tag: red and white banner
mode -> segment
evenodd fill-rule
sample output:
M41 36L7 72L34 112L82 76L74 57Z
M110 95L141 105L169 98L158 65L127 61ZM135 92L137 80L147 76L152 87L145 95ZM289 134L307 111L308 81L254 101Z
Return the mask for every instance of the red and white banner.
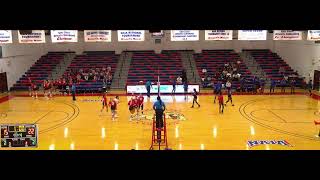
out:
M10 30L0 30L0 44L3 44L12 43L12 31Z
M111 30L84 30L84 41L87 42L111 42Z
M286 30L274 30L273 36L273 40L302 40L302 31L298 31Z
M171 30L171 41L198 41L199 39L199 30Z
M232 40L232 32L234 31L230 30L205 30L205 40Z
M78 40L78 31L76 30L51 30L51 39L53 43L71 42L77 42Z
M19 43L45 43L45 31L43 30L32 30L32 33L30 34L26 34L24 35L20 34L20 31L18 31L18 35Z
M238 40L266 40L267 38L267 30L238 30Z
M119 30L117 31L118 35L118 41L144 41L145 37L145 31L143 30Z
M319 41L320 39L320 30L308 30L308 33L307 40L314 41Z

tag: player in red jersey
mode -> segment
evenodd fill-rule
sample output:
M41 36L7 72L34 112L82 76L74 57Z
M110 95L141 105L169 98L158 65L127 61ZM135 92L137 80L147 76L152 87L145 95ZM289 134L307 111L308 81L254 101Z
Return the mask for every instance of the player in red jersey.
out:
M38 92L37 94L38 88L35 82L31 82L32 92L32 97L37 99L39 97L37 96Z
M58 80L53 80L52 83L52 94L55 95L56 95L56 93L58 86Z
M135 111L136 112L138 104L138 102L136 98L136 96L135 96L131 97L131 98L128 103L130 113L131 113L129 121L130 120L131 122L134 116Z
M52 98L52 94L53 84L54 83L50 80L47 81L48 90L49 98Z
M219 105L219 113L222 113L223 115L224 106L224 102L222 93L221 91L218 97Z
M43 83L44 92L44 96L47 100L48 98L47 93L49 89L49 84L47 80L44 80Z
M29 92L29 96L32 96L32 81L30 77L28 77L28 86Z
M61 84L62 90L63 95L65 95L67 91L66 89L67 83L65 79L64 77Z
M144 98L142 94L140 93L138 97L137 96L138 100L138 106L137 110L139 111L141 108L141 112L143 115L144 104L143 106L144 100Z
M115 121L116 116L117 112L116 114L117 106L118 102L119 104L118 97L117 97L113 99L111 98L110 97L109 104L111 110L112 116L112 121Z
M107 112L108 112L108 108L107 97L106 93L104 92L102 96L102 106L101 113L105 107Z

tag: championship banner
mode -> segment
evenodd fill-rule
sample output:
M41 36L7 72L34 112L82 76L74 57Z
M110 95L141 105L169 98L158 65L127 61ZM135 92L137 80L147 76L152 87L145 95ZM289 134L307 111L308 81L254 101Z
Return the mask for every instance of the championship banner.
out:
M238 40L266 40L267 38L267 30L238 30Z
M51 30L51 35L52 43L56 43L69 42L77 42L78 40L78 31L76 30Z
M0 44L3 44L12 43L12 31L10 30L0 30Z
M118 41L144 41L145 37L145 31L143 30L119 30L117 31L118 35Z
M21 31L18 31L18 35L19 43L45 43L45 31L43 30L32 30L32 33L30 34L21 35L20 32Z
M302 40L302 31L298 31L286 30L274 30L273 36L273 40Z
M111 30L84 30L84 41L87 42L111 42Z
M233 38L232 30L205 30L205 40L232 40Z
M171 41L198 41L199 39L199 30L171 30Z
M320 40L320 30L308 30L307 40L312 41L316 41Z

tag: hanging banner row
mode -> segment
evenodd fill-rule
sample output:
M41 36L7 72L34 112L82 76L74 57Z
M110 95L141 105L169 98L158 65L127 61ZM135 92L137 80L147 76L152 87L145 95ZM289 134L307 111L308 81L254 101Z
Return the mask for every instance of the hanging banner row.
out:
M51 30L51 39L53 43L78 42L78 30ZM84 30L84 42L111 42L111 30ZM117 30L118 37L118 41L122 42L133 41L145 41L145 30ZM171 30L171 41L199 41L199 30ZM45 43L45 30L32 30L32 34L20 34L20 31L18 31L18 35L19 43ZM233 30L205 30L205 40L210 41L229 40L233 40ZM238 40L267 40L267 30L238 30ZM274 30L273 35L273 40L302 40L302 31L282 30ZM12 43L12 30L0 30L0 44ZM309 30L308 33L307 40L314 41L320 40L320 30Z

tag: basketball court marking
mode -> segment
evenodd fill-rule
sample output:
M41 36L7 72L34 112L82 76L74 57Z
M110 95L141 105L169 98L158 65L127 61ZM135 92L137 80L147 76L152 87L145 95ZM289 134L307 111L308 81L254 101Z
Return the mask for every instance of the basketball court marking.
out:
M251 105L253 105L258 102L260 102L266 100L270 100L270 98L264 98L262 99L257 99L248 101L240 105L239 110L240 114L245 118L250 121L261 126L274 131L289 135L306 139L311 140L320 141L320 139L316 138L313 137L315 136L308 136L297 133L290 132L286 130L283 130L259 121L256 119L260 119L265 121L274 122L274 121L267 120L259 118L254 117L256 116L251 116L253 111L249 112L245 109L247 108ZM273 113L271 113L275 115L283 121L283 117L282 119L280 116ZM282 98L292 98L290 97L279 97ZM306 108L305 110L310 110L310 108ZM289 110L287 109L278 109L281 110ZM289 123L287 122L281 122L284 123ZM292 110L294 109L289 109ZM298 109L301 110L303 109ZM285 119L284 121L286 121ZM295 123L297 123L296 121Z

